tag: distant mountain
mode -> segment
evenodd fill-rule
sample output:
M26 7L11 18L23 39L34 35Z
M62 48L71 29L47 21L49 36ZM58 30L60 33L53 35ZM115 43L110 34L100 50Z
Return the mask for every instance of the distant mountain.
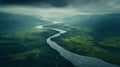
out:
M62 22L66 23L75 24L82 24L83 22L84 21L90 17L92 15L82 15L76 14L78 15L74 15L66 18L63 18Z
M37 25L46 24L50 23L50 22L42 20L39 19L31 16L16 14L2 13L0 13L0 31L4 33L5 32L16 30L20 29L31 28L37 26Z
M120 14L93 14L95 15L90 14L88 15L75 15L64 19L64 23L65 21L68 25L69 22L70 25L74 25L78 27L87 27L91 29L92 29L92 35L101 36L99 37L103 36L101 37L110 36L120 36Z
M79 15L78 14L70 17L68 17L63 19L63 22L66 22L66 23L71 23L75 25L75 24L92 25L92 26L95 26L97 23L100 23L101 24L101 23L108 23L109 22L109 23L113 23L114 22L114 23L120 23L120 14L88 14L88 15ZM103 21L103 22L102 22ZM115 21L115 22L114 21Z
M92 23L92 24L87 24L90 25L90 26L93 29L93 33L96 33L97 35L95 36L106 37L106 36L109 36L109 37L114 36L115 37L115 36L120 36L120 14L107 14L107 15L101 15L101 16L93 16L91 18L89 18L90 23ZM94 34L93 35L94 35Z

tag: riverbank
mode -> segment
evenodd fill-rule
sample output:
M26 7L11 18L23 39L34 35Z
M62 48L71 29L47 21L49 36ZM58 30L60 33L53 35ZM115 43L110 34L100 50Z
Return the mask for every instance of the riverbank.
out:
M58 37L62 34L66 33L66 31L58 29L54 29L54 28L51 30L59 31L59 33L55 34L47 39L47 42L50 46L52 48L59 52L61 56L62 56L66 59L70 61L72 63L77 67L119 67L119 66L108 63L96 58L83 56L81 55L76 54L71 52L67 50L66 50L60 46L55 42L52 40L50 39Z

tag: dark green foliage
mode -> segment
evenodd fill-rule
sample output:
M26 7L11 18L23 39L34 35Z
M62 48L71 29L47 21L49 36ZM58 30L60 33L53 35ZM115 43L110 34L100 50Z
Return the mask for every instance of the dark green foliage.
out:
M56 38L52 40L54 40L58 43L63 47L66 48L66 49L79 54L81 55L88 56L96 57L108 62L116 64L120 64L120 58L119 60L120 54L120 14L102 14L98 15L76 15L72 17L67 18L65 21L67 23L63 23L62 26L60 25L56 27L62 29L69 31L67 33L62 35L62 37Z
M46 39L50 36L56 33L58 32L56 32L51 30L41 29L37 29L33 27L35 27L42 24L51 23L49 22L37 19L34 17L24 15L12 14L0 13L0 45L0 67L74 67L71 63L62 57L61 57L59 53L54 50L46 43Z
M60 66L65 67L70 66L68 67L73 67L73 65L69 62L59 55L59 53L58 53L50 47L49 46L46 42L46 38L47 38L52 35L56 33L57 32L52 32L51 30L47 31L49 30L45 30L37 29L39 30L34 29L30 29L26 31L21 31L10 34L1 35L0 40L0 66L3 67L54 67L58 66L58 67ZM48 35L45 37L43 36Z

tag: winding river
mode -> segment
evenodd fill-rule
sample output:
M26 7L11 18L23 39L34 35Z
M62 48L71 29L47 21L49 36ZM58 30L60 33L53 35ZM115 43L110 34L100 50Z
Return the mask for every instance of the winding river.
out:
M65 34L67 31L62 30L53 28L48 28L54 30L60 32L51 36L47 39L47 42L51 48L55 49L56 51L60 53L60 55L69 61L76 67L120 67L120 66L108 63L102 60L97 58L84 56L76 54L67 50L60 46L58 45L60 44L58 44L54 41L51 39L53 38L61 36L61 34ZM41 28L44 26L38 26L35 28Z

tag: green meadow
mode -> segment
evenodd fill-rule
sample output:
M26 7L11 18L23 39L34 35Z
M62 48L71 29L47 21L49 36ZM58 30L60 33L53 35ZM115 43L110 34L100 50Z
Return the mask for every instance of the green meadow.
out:
M43 29L36 29L32 28L34 29L23 30L14 32L8 34L8 33L5 34L0 36L0 64L3 67L60 67L58 66L67 67L65 66L73 67L73 65L62 57L61 57L59 53L54 50L46 43L46 39L50 36L56 33L58 33L51 30Z
M94 34L94 33L97 33L95 32L94 32L92 28L87 27L83 26L85 27L80 27L68 24L64 24L64 25L63 29L68 31L66 32L68 33L63 34L62 37L55 38L52 40L54 40L58 43L63 47L68 50L76 53L82 55L86 56L95 57L103 60L110 63L116 64L120 64L119 61L120 63L120 58L119 60L120 54L120 37L118 36L107 36L106 34L105 38L103 35L99 34L99 37L98 34ZM61 28L59 25L57 28ZM93 34L95 35L93 37ZM114 35L114 32L113 33ZM102 37L104 38L101 38Z

